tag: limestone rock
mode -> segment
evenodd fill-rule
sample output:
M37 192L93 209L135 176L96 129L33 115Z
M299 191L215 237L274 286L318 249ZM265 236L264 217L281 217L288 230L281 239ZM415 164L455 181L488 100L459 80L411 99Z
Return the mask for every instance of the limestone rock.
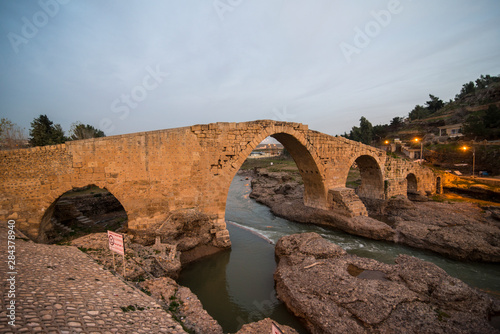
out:
M384 240L396 242L422 249L430 250L454 259L463 260L491 262L500 262L500 225L497 220L500 215L497 209L488 208L485 212L477 206L467 203L457 203L453 204L432 202L413 202L402 196L397 196L384 201L363 199L370 213L383 216L383 221L364 216L359 216L350 218L333 211L319 209L305 206L303 202L303 185L286 177L287 172L270 173L265 170L257 170L252 180L252 190L251 197L268 206L275 215L298 222L320 225L341 230L351 234L378 240ZM287 183L282 183L285 178Z
M124 238L126 258L126 271L127 279L132 281L137 280L142 280L149 277L170 276L176 278L181 271L180 252L175 252L172 257L152 247L144 246L140 244L132 243L130 238L126 233ZM86 253L96 261L101 264L106 268L111 270L114 269L113 260L113 255L108 246L108 242L107 233L93 233L71 241L71 245L76 246ZM123 258L120 254L115 254L115 258L116 272L122 276L123 271Z
M274 276L278 296L296 316L301 318L312 333L486 333L499 333L489 324L488 319L500 311L500 301L467 285L461 281L450 276L436 265L405 255L400 255L393 266L376 261L347 254L338 246L327 247L322 237L314 233L306 233L287 236L280 239L276 247L276 255L280 260ZM330 248L330 255L324 253Z
M249 324L245 324L236 334L244 334L267 333L271 333L271 328L273 320L268 318L255 322ZM276 322L274 322L284 334L297 334L297 331L290 327L283 325L281 325Z
M147 291L166 308L187 328L193 333L208 334L223 334L222 328L206 311L197 297L189 288L178 285L172 278L162 277L141 282L140 286Z
M414 204L415 208L409 209L407 205L398 206L397 202L393 202L386 209L386 217L394 222L394 227L398 234L398 241L414 247L431 250L455 259L474 261L500 262L500 228L494 221L493 217L487 215L478 207L469 203L458 203L452 204L432 202Z
M292 180L286 172L279 172L270 173L262 169L257 172L252 180L252 192L250 196L260 202L270 207L272 212L276 215L291 220L303 223L311 223L338 229L349 233L366 237L378 240L386 240L393 241L396 233L394 229L385 223L365 216L358 216L351 218L334 211L324 210L308 207L303 204L303 195L304 187L296 181ZM286 184L282 184L284 177L287 181Z
M177 248L183 255L181 259L183 264L193 261L205 256L230 248L229 234L225 227L215 226L210 216L193 209L181 209L170 212L167 219L146 231L134 232L133 241L148 246L158 242L168 244L176 245Z

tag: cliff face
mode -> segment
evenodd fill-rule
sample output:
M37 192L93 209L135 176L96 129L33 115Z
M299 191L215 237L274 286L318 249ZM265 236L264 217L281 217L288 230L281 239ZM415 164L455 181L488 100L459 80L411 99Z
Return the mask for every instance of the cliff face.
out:
M488 319L500 312L500 302L485 294L448 275L441 269L433 264L405 255L399 255L395 265L384 264L374 260L348 255L342 248L327 241L315 233L305 233L282 237L278 242L275 250L279 263L274 276L278 296L296 316L301 317L311 333L499 333L489 324Z

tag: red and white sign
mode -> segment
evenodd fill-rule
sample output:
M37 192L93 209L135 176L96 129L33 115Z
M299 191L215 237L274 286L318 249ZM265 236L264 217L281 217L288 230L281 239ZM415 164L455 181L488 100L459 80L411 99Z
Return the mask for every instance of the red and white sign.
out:
M273 321L272 323L272 332L270 333L275 334L283 334L283 333L279 328Z
M110 231L108 231L108 241L109 249L121 255L124 255L124 248L123 235Z

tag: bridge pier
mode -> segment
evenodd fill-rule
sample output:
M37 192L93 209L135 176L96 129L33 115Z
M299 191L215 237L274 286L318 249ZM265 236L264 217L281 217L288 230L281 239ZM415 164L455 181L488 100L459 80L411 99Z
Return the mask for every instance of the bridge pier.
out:
M330 209L340 212L349 217L364 216L368 216L367 210L364 204L356 194L354 189L350 188L335 188L328 191L328 202L330 205Z

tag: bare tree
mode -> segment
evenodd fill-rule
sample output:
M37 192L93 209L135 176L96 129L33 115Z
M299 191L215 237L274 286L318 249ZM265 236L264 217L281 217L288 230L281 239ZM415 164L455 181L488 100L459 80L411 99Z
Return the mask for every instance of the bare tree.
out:
M15 149L24 148L28 147L28 141L24 131L24 129L20 128L17 124L13 123L7 118L0 118L0 150L10 150Z

